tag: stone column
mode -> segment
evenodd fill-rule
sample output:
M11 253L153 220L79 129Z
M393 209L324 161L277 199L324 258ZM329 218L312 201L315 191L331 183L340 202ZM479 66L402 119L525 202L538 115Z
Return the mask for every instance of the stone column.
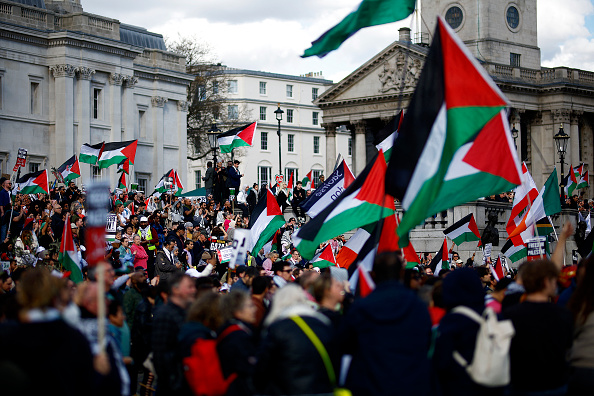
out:
M111 73L109 77L110 89L110 110L111 138L112 142L122 142L122 86L125 76L118 73ZM110 185L115 185L116 182L117 172L113 171L113 173L110 168L106 169L108 177L110 181Z
M326 168L325 175L328 176L333 172L336 161L337 156L336 151L336 124L330 123L322 123L321 126L325 128L326 138Z
M565 132L570 135L570 141L569 145L571 148L571 162L574 166L578 166L582 161L579 151L580 147L580 132L579 125L580 119L583 114L583 111L578 111L574 110L570 112L570 119L569 130Z
M164 142L164 106L168 99L160 96L153 96L151 99L152 110L151 108L152 116L151 115L152 123L152 131L147 131L148 136L152 137L151 141L153 142L153 176L159 178L164 172L164 150L163 146ZM155 180L149 181L154 184Z
M362 172L365 167L367 163L366 156L366 120L360 120L353 123L355 127L355 145L353 161L354 173L356 177Z
M77 93L78 111L77 117L78 121L78 138L76 143L75 152L80 153L80 147L85 143L92 144L97 142L91 142L91 131L90 127L91 115L91 102L92 98L91 89L91 82L93 74L95 74L95 70L83 66L75 68L78 75ZM82 181L89 180L91 176L90 164L81 164L80 167Z
M547 172L547 161L552 166L554 166L557 159L555 150L551 150L550 156L547 160L544 154L545 148L543 147L548 135L545 130L546 130L544 119L545 117L550 121L550 112L537 112L531 122L530 130L531 150L529 169L537 186L542 186L546 179L543 175ZM548 139L552 140L552 135Z
M55 98L54 96L55 116L55 152L52 159L50 157L50 163L58 166L70 158L75 151L74 144L74 109L73 80L75 73L75 67L68 64L49 66L55 80L54 86Z
M193 178L193 175L188 175L188 169L187 150L188 146L187 141L187 115L189 107L189 103L186 101L177 101L178 119L177 123L178 127L178 140L179 144L178 165L178 172L182 180L182 184L189 187L190 181L189 176Z
M122 118L124 133L124 140L133 140L138 138L135 134L136 123L138 118L138 111L134 99L134 88L138 81L138 78L133 76L125 76L123 83L124 92L123 93L123 114ZM134 165L130 163L130 183L134 183L136 182L134 170Z

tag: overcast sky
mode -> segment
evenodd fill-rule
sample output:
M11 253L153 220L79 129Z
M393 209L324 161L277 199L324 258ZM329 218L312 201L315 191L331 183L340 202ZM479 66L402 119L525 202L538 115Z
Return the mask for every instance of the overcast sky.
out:
M413 17L403 22L363 29L344 43L340 48L321 59L315 57L304 59L299 57L312 41L343 18L359 4L359 0L140 0L82 0L84 11L117 19L124 23L140 26L168 37L191 36L211 47L214 60L231 67L295 75L300 75L309 72L323 72L324 77L338 82L398 38L398 29L403 26L415 28ZM594 71L594 0L538 0L538 42L541 49L543 66L567 66Z

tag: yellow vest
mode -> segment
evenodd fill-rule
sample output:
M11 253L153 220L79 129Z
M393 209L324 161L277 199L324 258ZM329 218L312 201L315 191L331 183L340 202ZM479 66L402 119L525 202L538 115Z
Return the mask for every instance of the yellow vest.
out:
M147 235L147 240L151 240L152 238L152 233L150 225L149 224L149 229ZM151 250L155 250L156 248L157 247L153 244L148 243L148 249ZM142 237L140 229L139 230L137 233L142 239Z

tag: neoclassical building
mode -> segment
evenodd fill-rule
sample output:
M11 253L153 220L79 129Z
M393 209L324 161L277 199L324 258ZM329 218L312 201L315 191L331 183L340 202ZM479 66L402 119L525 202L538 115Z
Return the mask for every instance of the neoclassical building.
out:
M429 0L422 3L423 31L412 40L410 30L406 28L400 30L399 40L390 45L319 97L316 102L323 111L323 125L326 129L327 143L327 157L335 157L335 146L331 145L337 127L343 125L349 128L355 141L353 157L354 170L359 173L376 150L373 144L374 135L389 119L408 106L428 50L437 15L444 17L488 72L510 101L510 124L518 130L517 146L520 159L526 161L536 183L540 188L556 164L559 171L559 160L553 138L562 125L570 140L566 156L565 174L571 164L586 163L586 169L591 169L594 161L593 141L594 137L594 72L564 67L546 68L540 66L540 50L537 45L537 0ZM590 187L590 198L594 190Z
M82 144L139 139L135 164L131 169L131 182L138 182L142 190L151 190L165 171L175 167L186 184L187 140L186 136L187 88L193 77L185 73L185 58L167 51L162 35L150 32L143 28L124 24L117 20L84 12L80 0L28 0L12 1L0 0L0 173L11 173L19 146L28 149L29 156L26 171L56 167L79 151ZM114 186L117 176L114 168L99 170L87 164L80 164L84 183L90 176L107 178Z

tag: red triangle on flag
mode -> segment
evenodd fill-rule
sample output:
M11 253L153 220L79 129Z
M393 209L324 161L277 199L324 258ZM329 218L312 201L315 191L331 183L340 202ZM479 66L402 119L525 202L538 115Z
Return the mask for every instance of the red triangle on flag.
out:
M34 183L40 187L48 194L49 194L49 186L47 170L44 170L41 174L34 179L33 182Z
M238 137L249 145L251 146L252 144L254 132L255 132L257 123L255 122L254 122L244 129L237 134Z
M137 147L138 140L134 140L132 143L121 150L121 153L127 157L132 165L134 165L135 155L136 155Z
M469 150L463 158L464 162L481 171L500 177L519 186L522 182L515 166L516 162L510 148L504 123L503 116L500 112L489 121L477 135ZM485 153L490 153L490 155L485 155Z
M504 276L503 268L502 265L501 258L499 255L498 258L495 264L495 271L500 281Z
M74 243L71 230L70 223L70 216L68 213L64 222L65 225L63 231L62 239L60 247L60 253L65 253L69 251L75 251Z
M78 158L75 155L75 159L74 163L71 168L70 171L80 176L81 175L81 171L80 170Z
M343 159L344 179L344 187L346 190L355 179L350 169L344 160Z
M319 257L319 259L327 261L336 265L336 261L330 244L327 244L326 246L321 253Z
M359 192L355 198L356 199L388 208L395 211L394 198L385 192L385 177L387 166L383 152L384 151L380 149L377 157Z
M277 215L281 216L283 215L281 210L275 198L270 189L267 189L267 199L266 203L267 209L266 215L269 216L273 216Z
M396 215L391 215L385 218L384 218L378 246L377 251L378 254L384 252L393 252L399 250L398 241L399 239L396 233L397 226Z
M482 246L481 237L473 214L472 213L470 219L469 224L469 228L472 233L479 238L477 247Z
M360 296L364 298L370 294L375 288L375 284L369 275L369 273L360 265L357 270L359 271L358 282L360 292Z

